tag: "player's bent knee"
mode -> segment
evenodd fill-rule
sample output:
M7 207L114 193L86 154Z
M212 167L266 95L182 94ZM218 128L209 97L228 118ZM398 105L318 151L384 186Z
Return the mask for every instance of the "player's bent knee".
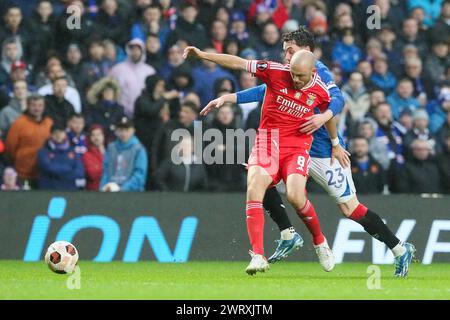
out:
M287 191L287 194L286 194L288 202L292 205L297 209L299 210L299 209L303 208L306 203L306 197L304 192L299 192L298 190L294 190L292 191Z
M349 217L350 217L359 204L359 202L356 196L344 203L341 203L338 205L341 212L344 216Z

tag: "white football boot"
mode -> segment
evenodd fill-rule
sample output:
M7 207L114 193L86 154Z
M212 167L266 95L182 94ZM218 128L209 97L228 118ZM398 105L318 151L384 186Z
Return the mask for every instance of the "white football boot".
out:
M329 272L334 268L335 264L335 258L333 253L328 244L326 238L325 240L322 244L318 245L314 245L314 247L320 263L324 271Z
M250 250L249 253L252 259L246 269L246 273L250 275L254 275L258 272L264 272L268 270L269 270L269 264L267 260L263 255L257 254Z

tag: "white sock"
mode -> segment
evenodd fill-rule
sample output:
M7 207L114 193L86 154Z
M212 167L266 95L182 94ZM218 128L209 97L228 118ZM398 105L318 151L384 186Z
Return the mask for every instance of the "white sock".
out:
M404 246L402 242L399 242L395 247L391 249L392 252L395 258L396 257L403 255L406 251L406 248Z
M284 240L289 240L293 239L295 231L296 230L292 227L285 229L281 231L281 239Z

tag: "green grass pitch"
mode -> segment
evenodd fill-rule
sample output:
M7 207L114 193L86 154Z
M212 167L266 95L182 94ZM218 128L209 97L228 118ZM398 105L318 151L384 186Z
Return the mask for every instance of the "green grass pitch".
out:
M178 264L166 264L151 262L129 263L97 263L82 261L79 264L81 270L80 277L81 289L68 290L66 283L70 276L52 273L43 262L33 263L0 260L0 299L219 299L382 299L450 299L450 264L421 265L417 263L413 264L407 279L398 279L393 277L393 265L381 265L381 289L369 290L367 284L369 275L366 270L370 263L346 263L338 265L331 273L324 272L318 263L305 263L283 262L272 265L268 272L251 277L244 272L247 262L193 262Z

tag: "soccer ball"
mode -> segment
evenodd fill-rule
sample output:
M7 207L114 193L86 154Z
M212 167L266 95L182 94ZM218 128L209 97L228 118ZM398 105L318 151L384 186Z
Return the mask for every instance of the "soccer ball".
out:
M73 272L78 261L78 252L74 245L66 241L56 241L49 246L45 255L45 261L48 266L53 272L61 274L69 273Z

